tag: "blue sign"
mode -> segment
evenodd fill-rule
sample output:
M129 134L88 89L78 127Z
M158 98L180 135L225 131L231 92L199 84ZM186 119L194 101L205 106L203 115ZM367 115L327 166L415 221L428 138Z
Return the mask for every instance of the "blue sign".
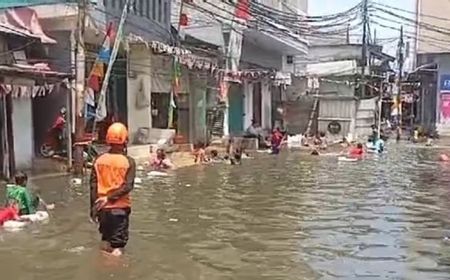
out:
M440 76L440 92L443 93L449 93L450 95L450 74L445 74Z

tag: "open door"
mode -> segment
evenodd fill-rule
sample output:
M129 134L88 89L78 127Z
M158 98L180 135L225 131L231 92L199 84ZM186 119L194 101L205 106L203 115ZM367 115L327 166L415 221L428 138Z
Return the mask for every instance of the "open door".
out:
M229 115L228 119L229 123L229 129L230 135L238 135L242 134L243 130L244 104L244 98L243 91L241 85L234 83L230 85L228 97L229 99Z

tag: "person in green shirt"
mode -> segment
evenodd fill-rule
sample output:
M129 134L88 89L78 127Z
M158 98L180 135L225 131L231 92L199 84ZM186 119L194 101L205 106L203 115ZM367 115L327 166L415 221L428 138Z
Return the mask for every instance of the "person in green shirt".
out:
M18 172L15 176L15 184L8 184L6 187L6 192L7 206L16 206L19 210L19 215L26 215L35 214L38 208L42 206L46 209L52 209L54 205L48 205L38 196L32 193L27 187L28 178L26 173L22 172Z

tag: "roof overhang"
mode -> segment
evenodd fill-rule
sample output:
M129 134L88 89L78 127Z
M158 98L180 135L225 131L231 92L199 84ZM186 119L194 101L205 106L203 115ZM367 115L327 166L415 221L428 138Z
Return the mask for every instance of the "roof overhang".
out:
M269 30L265 30L261 29L258 30L251 28L244 30L244 41L249 40L255 45L267 50L276 52L285 55L304 55L308 53L308 46L307 42L300 38L290 34L285 34L284 32L280 32L276 33Z
M42 70L32 66L18 65L0 65L0 76L13 76L17 77L34 79L41 80L46 80L55 81L73 78L73 74L59 72L47 70Z
M305 73L300 73L300 76L315 77L338 76L352 76L358 74L358 66L356 60L344 60L345 61L322 62L324 63L307 64Z
M32 9L27 7L22 8L10 9L2 11L0 14L0 29L3 33L12 34L18 35L31 38L38 39L45 44L54 44L57 42L55 40L46 35L39 21L36 11Z

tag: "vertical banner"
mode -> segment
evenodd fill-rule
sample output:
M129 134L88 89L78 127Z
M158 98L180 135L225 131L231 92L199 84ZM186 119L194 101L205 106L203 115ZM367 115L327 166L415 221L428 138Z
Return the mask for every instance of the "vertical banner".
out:
M230 35L228 45L228 55L227 72L235 73L238 72L239 64L241 57L243 37L243 31L245 30L247 22L249 18L249 0L239 0L237 4L236 4L234 16L231 26Z
M450 124L450 74L444 74L440 76L440 84L439 88L440 92L440 123L443 124Z

